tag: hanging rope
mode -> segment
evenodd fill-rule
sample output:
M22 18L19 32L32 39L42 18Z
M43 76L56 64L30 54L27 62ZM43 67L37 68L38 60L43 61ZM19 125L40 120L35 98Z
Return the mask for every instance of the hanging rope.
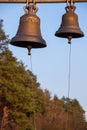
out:
M30 68L31 72L33 72L32 67L32 55L28 56L30 57Z
M71 45L70 43L69 54L69 67L68 80L68 97L69 99L70 91L70 84L71 72Z
M35 111L36 110L33 111L34 119L33 117L34 129L36 130L36 122L35 115L36 117ZM32 56L29 52L28 56L29 54L30 60L31 72L33 72L32 67ZM33 89L32 90L33 92Z
M71 44L69 44L70 48L69 49L69 66L68 79L68 92L67 105L67 115L66 126L68 130L69 124L69 101L70 93L71 81L70 83L71 79Z

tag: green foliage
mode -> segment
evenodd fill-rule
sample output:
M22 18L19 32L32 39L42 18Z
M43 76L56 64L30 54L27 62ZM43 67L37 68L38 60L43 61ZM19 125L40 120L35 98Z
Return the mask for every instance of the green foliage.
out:
M24 66L23 63L17 61L17 60L7 48L3 53L0 54L0 88L0 99L3 104L3 106L7 105L10 111L10 116L13 116L15 120L16 123L22 127L22 130L23 130L23 128L21 124L23 124L25 130L25 125L26 127L28 123L29 125L29 120L27 116L27 114L35 112L33 111L42 112L43 110L43 106L44 106L43 102L44 96L43 92L39 87L39 83L37 82L36 75L35 77L32 73L32 76L30 71L26 71Z
M4 20L0 19L0 53L4 51L4 48L7 48L8 44L10 40L8 39L8 35L6 35L3 29L3 21Z
M3 25L2 26L3 20L0 20L0 40L5 40L6 38L6 36L4 30L2 29Z

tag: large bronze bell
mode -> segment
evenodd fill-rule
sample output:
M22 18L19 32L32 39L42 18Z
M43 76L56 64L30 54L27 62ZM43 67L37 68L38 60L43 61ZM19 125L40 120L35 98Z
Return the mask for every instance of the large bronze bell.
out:
M62 16L62 22L60 28L59 28L57 32L56 30L55 36L63 38L68 38L69 42L70 43L71 43L71 39L74 38L79 38L84 36L84 35L79 26L78 21L78 17L74 12L75 8L74 4L73 6L68 6L64 9L66 9L66 13Z
M46 47L46 43L44 39L42 38L40 28L40 19L37 15L36 17L36 14L33 9L33 8L32 4L29 9L28 13L25 13L22 17L21 15L19 27L17 32L16 36L12 38L10 44L12 44L12 45L26 48L30 49L31 48L41 48Z

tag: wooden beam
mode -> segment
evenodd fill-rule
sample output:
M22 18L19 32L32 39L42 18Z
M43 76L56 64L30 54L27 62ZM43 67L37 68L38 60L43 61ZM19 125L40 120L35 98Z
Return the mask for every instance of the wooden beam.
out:
M65 0L35 0L36 3L65 3L67 1ZM26 0L0 0L0 3L26 3ZM87 2L87 0L72 0L75 2ZM30 3L32 3L32 0L29 0Z

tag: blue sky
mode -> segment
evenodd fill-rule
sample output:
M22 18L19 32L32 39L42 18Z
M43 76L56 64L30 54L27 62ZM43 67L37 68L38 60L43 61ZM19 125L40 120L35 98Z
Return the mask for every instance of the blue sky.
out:
M33 73L37 76L38 83L39 81L41 85L42 90L46 88L51 92L51 96L55 94L60 98L64 96L68 96L68 77L69 65L68 67L69 59L69 50L70 46L67 42L67 39L64 39L53 36L58 29L61 23L61 19L63 14L65 13L65 9L66 3L56 3L54 4L37 4L37 5L39 9L37 13L37 16L39 16L41 21L41 27L40 25L42 35L46 42L47 46L46 48L40 49L32 49L32 69ZM76 98L80 103L86 112L87 110L87 57L87 20L86 16L87 8L87 3L75 3L76 7L75 13L78 15L80 28L84 32L85 36L82 38L74 39L72 40L71 49L72 49L71 54L71 77L70 94L70 98ZM18 27L20 18L24 13L23 6L25 6L25 4L0 4L0 18L4 20L4 27L3 27L7 35L8 34L11 39L16 34ZM30 60L29 56L26 54L28 54L27 49L25 49L9 45L10 50L13 52L14 56L16 56L19 61L22 60L27 69L31 69Z

